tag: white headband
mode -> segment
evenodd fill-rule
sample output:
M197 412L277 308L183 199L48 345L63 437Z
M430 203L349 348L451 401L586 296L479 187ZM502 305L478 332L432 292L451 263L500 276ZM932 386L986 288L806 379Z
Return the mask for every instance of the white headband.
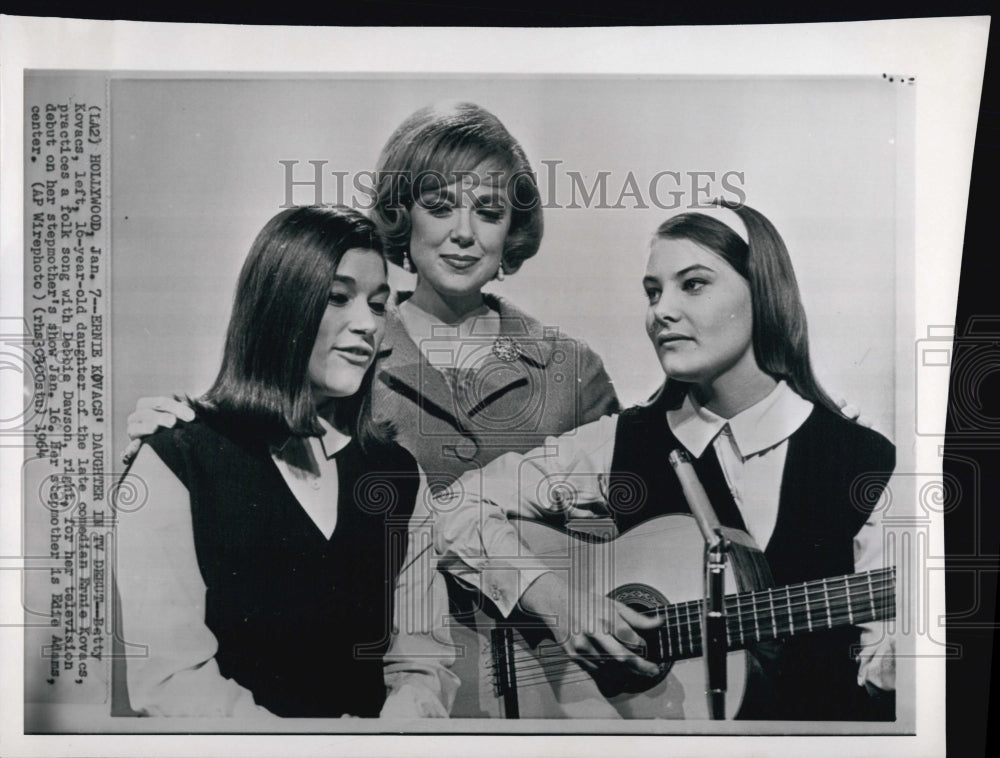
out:
M732 210L718 205L713 205L704 207L686 208L681 213L698 213L712 218L728 227L744 241L744 243L749 244L748 232L745 224L740 216Z

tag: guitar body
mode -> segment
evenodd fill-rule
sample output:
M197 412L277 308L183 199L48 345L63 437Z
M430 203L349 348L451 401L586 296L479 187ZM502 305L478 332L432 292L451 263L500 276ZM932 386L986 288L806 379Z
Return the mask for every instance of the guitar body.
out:
M498 623L492 632L496 643L504 636L513 663L516 705L496 687L496 644L479 644L458 632L454 634L457 643L465 639L469 653L478 647L481 676L477 677L479 708L469 709L469 701L459 702L454 716L465 710L478 711L478 715L529 718L655 718L708 719L709 715L705 687L705 661L700 657L663 663L661 676L651 679L635 677L625 693L606 695L597 681L577 664L569 661L561 647L552 639L547 626L523 616ZM572 599L580 603L595 595L611 597L641 611L699 599L704 596L704 542L692 516L680 514L654 518L615 538L614 525L604 520L583 537L533 521L516 521L523 542L540 565L562 575L572 588ZM770 580L764 557L745 534L726 532L731 542L726 594L764 588ZM735 716L742 699L750 656L740 650L728 653L726 718ZM700 618L691 618L692 628L681 619L679 638L683 638L685 628L700 639ZM480 611L474 626L487 630L495 623ZM468 695L469 681L463 680Z

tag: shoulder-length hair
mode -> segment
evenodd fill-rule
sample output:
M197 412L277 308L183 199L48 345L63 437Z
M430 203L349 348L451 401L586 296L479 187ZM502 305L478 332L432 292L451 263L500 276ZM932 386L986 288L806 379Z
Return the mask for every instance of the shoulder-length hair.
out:
M411 229L410 212L429 178L445 185L452 183L460 174L486 166L491 171L503 172L506 183L506 193L512 216L502 258L505 272L513 273L539 249L543 232L541 200L535 176L522 147L495 115L474 103L461 102L432 105L419 109L404 121L390 137L383 149L378 162L373 217L387 240L386 254L389 261L400 266L410 243Z
M322 436L307 366L329 298L336 270L345 252L356 247L384 254L383 242L374 224L358 212L344 207L307 206L284 210L268 221L253 243L239 276L220 370L211 388L195 404L198 410L278 443L290 436ZM335 425L364 444L387 440L391 431L373 421L369 402L373 369L369 369L358 391L350 397L335 399Z
M689 240L719 255L748 282L751 296L753 350L758 366L775 379L784 380L800 396L841 415L840 409L821 387L813 374L809 353L807 322L791 260L784 241L772 223L759 212L745 205L716 201L717 205L730 209L738 215L746 227L748 242L744 241L734 230L715 218L695 212L680 214L661 224L654 235L658 238ZM662 391L668 404L679 404L689 387L686 383L668 379Z

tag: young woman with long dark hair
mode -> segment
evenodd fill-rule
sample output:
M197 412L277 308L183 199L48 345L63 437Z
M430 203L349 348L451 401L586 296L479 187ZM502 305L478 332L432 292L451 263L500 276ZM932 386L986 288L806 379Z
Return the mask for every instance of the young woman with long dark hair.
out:
M116 575L124 640L146 654L130 654L125 664L131 708L150 716L378 716L387 697L382 668L395 608L395 590L419 480L415 459L391 440L392 429L372 418L370 398L373 368L382 340L389 291L381 238L370 221L357 212L342 208L305 207L284 211L269 221L254 241L239 277L220 370L212 387L192 404L197 418L148 437L128 473L149 493L141 508L118 518Z

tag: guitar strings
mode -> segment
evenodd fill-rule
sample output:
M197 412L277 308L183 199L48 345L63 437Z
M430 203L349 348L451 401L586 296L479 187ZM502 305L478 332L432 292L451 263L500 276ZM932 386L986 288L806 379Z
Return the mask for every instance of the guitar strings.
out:
M811 624L815 630L848 624L858 624L885 618L895 605L895 598L885 591L858 610L854 609L856 604L832 597L829 602L829 613L816 614L816 620ZM772 610L741 610L737 613L727 613L727 628L734 636L747 637L746 632L740 634L740 626L743 620L760 620L761 616L771 616L771 627L778 630L778 637L787 632L794 635L796 628L803 631L809 624L799 622L797 626L789 620L806 618L802 610L810 606L809 602L800 602L779 596ZM701 601L694 601L669 607L680 610L673 614L673 619L667 617L666 628L667 632L677 632L678 638L700 637ZM727 604L729 608L734 608L734 604ZM682 633L686 626L688 633ZM824 612L828 604L824 603ZM790 607L793 613L787 612Z
M832 598L829 604L829 613L818 614L812 625L815 630L837 626L865 623L886 617L895 604L894 596L885 593L855 612L853 603L844 603ZM742 639L748 636L745 632L741 634L739 628L742 621L747 619L759 621L761 616L772 616L772 623L764 625L778 630L778 636L784 636L784 632L794 635L797 630L807 630L807 623L791 624L788 617L806 618L800 611L810 605L807 603L785 601L775 604L773 611L758 610L754 612L750 610L737 613L727 613L727 631ZM681 614L675 613L673 619L667 618L666 627L667 632L678 632L678 638L700 638L701 603L696 601L680 605L685 619L678 618ZM754 627L760 628L760 624L755 622ZM681 634L686 625L687 633ZM793 613L787 613L790 606Z
M564 654L558 657L550 656L545 660L540 660L529 653L513 655L516 674L516 685L520 687L538 686L549 682L552 675L558 675L571 667L576 668L574 662L568 655ZM582 682L592 678L583 668L577 668L578 675L560 677L559 681L563 684ZM498 681L497 665L493 663L491 675L493 685ZM698 638L698 650L694 655L680 657L675 660L694 657L700 653L700 638Z
M758 640L760 632L759 618L770 609L772 631L779 635L777 612L782 612L787 620L780 630L795 635L793 616L799 615L801 629L802 610L809 611L811 605L818 605L817 591L822 590L827 629L850 623L861 623L886 616L895 605L894 590L895 568L887 568L837 578L814 580L792 587L777 588L777 597L773 588L727 597L727 643L733 635L745 643L742 621L748 619L753 621ZM699 654L701 646L700 619L702 599L641 611L647 615L664 613L668 647L673 647L670 633L676 631L679 651L682 655L674 658L692 657ZM529 652L513 655L518 684L530 685L543 683L554 671L568 667L573 662L566 654L538 657ZM852 589L867 590L868 601L851 602ZM590 676L583 671L583 677L562 679L563 683L586 680ZM689 628L685 646L682 632L685 625ZM822 629L824 625L821 617L812 626ZM499 663L492 666L495 684ZM668 609L673 609L675 619L672 623L669 617ZM692 656L682 656L684 647L688 647ZM735 608L736 614L729 614L729 608ZM863 606L855 613L855 604Z
M773 597L786 597L790 595L796 599L808 599L810 595L815 597L821 589L828 595L836 595L837 599L849 600L849 584L845 586L844 576L829 580L816 580L797 585L767 589L726 596L726 607L750 604L754 608L760 600L761 604L766 599L769 604ZM879 569L874 571L852 576L847 579L855 583L854 590L863 589L867 595L879 594L894 589L894 570L886 569ZM665 606L659 606L641 612L647 615L661 613L670 608L683 609L687 606L700 606L703 600L698 599ZM865 600L858 600L862 606ZM886 575L891 571L893 576Z
M550 674L569 667L574 661L566 654L537 656L529 652L514 653L513 660L515 668L517 685L533 686L548 681ZM874 618L885 618L895 605L895 597L887 592L883 592L881 597L874 599L866 609L864 616L851 610L849 602L845 603L830 597L829 602L829 615L830 627L819 624L813 624L817 631L835 626L843 626L849 623L852 616L857 618L856 623L874 620L866 615L874 612ZM698 635L687 635L692 638L687 646L693 655L678 655L673 660L681 660L699 655L701 646L700 621L701 601L690 601L679 605L698 610L693 613L699 617L688 621L692 624L697 623ZM561 680L564 684L588 680L591 676L581 669L582 677L568 677ZM494 685L497 681L499 664L493 662L491 666ZM794 637L795 631L791 624L784 627ZM877 594L876 585L872 583L873 592ZM727 628L727 639L733 630ZM663 609L652 609L649 613L656 612ZM840 600L849 600L845 594ZM757 592L748 594L766 594ZM804 632L806 626L800 627Z
M513 655L516 675L516 682L518 686L535 686L549 681L551 676L560 674L570 667L575 665L570 657L564 653L557 656L546 655L542 658L538 658L526 652ZM579 668L580 676L563 677L559 680L564 684L580 681L585 681L591 677L585 670ZM492 665L492 678L495 685L498 677L497 665ZM700 653L700 637L698 647Z
M535 670L547 670L568 665L573 661L566 653L561 651L553 655L548 653L539 656L527 651L517 652L507 660L513 660L518 681L521 682L525 672L529 673ZM701 639L700 634L694 638L695 642L694 648L687 646L692 655L683 654L667 660L682 660L700 655L701 645ZM846 626L847 616L843 613L832 615L834 626ZM890 606L883 604L876 609L882 612L887 611ZM499 670L499 664L493 663L491 667L494 673ZM799 627L804 631L806 627ZM825 626L817 631L827 628ZM788 636L796 636L792 634Z
M731 613L735 606L727 604L726 630L728 642L737 639L742 643L757 641L847 625L855 625L886 618L895 610L895 598L891 595L872 599L862 608L832 598L820 608L816 607L815 601L775 603L773 608L744 609ZM676 648L678 654L666 658L684 659L686 649L693 655L699 654L701 643L701 603L693 603L684 608L672 619L668 617L665 627L659 631L661 647L666 647L670 652ZM806 612L811 608L813 613Z
M828 582L824 588L822 581L812 583L812 592L808 586L801 589L779 588L777 592L762 591L726 597L726 615L735 620L739 628L744 620L756 625L761 618L769 615L773 626L781 622L781 628L793 630L794 619L806 619L806 626L823 626L824 611L829 606L830 616L845 611L849 623L862 623L875 619L874 608L876 603L894 603L894 578L880 577L873 579L867 577L863 585L867 598L854 600L839 578L836 586ZM646 615L661 614L667 616L667 628L682 637L684 626L692 627L694 618L700 618L702 599L641 611ZM823 599L818 598L815 589L823 587ZM812 621L810 610L817 610L816 620Z

